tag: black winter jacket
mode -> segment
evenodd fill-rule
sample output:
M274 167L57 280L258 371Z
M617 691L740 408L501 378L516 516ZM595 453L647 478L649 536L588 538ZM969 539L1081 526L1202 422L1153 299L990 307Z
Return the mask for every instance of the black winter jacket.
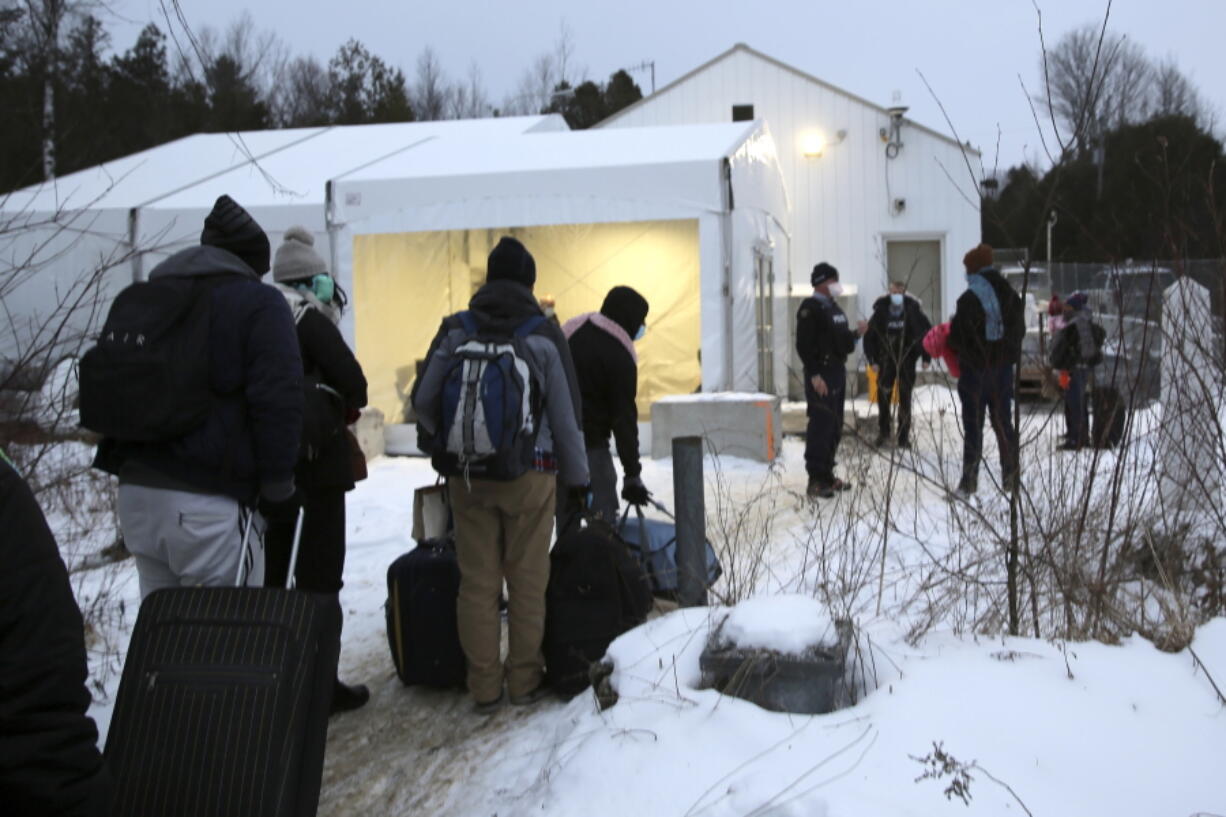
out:
M234 254L214 246L199 246L180 251L157 266L149 276L221 276L211 287L209 346L209 375L214 401L205 423L178 440L166 443L137 443L103 440L94 464L128 482L228 495L242 502L253 501L260 491L274 500L290 495L302 429L302 363L293 318L282 294L261 282L255 272Z
M855 330L850 327L845 314L835 300L813 296L803 301L797 313L796 326L796 348L803 365L805 375L808 379L830 365L843 365L848 357L854 350L858 337Z
M864 337L864 351L869 364L881 366L887 363L913 369L918 358L922 357L925 362L930 362L931 358L923 348L922 342L924 337L931 328L931 324L917 300L909 296L904 296L901 312L897 315L892 314L890 296L883 296L874 303L867 333Z
M1106 338L1106 330L1098 323L1090 323L1096 353L1088 360L1082 359L1078 327L1074 324L1067 325L1056 334L1050 353L1050 362L1053 369L1069 370L1082 366L1094 366L1103 362L1102 347Z
M638 447L637 374L637 363L620 339L589 319L570 335L569 343L578 379L578 384L582 399L583 431L586 448L603 449L608 447L610 435L614 436L617 452L627 478L642 473Z
M986 316L980 300L969 288L958 298L948 340L949 347L957 353L961 370L978 369L1016 364L1020 359L1021 347L1026 333L1022 300L996 269L990 268L980 272L992 286L999 300L1004 331L1001 340L992 341L986 340Z
M297 332L305 374L314 376L341 395L346 412L359 410L367 404L367 382L359 363L335 324L316 309L306 307L297 323ZM296 476L300 485L350 490L354 487L353 475L349 444L342 417L335 434L313 459L301 459L296 469Z
M71 590L68 574L52 535L30 489L12 467L0 459L0 591L0 802L3 813L28 817L81 817L108 813L109 784L97 746L98 732L87 712L91 698L86 686L87 670L82 617Z

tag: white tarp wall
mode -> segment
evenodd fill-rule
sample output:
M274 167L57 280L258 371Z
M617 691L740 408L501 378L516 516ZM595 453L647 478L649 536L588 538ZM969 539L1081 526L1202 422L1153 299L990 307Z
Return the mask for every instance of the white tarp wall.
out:
M326 222L326 192L329 181L384 158L438 139L497 140L527 132L567 130L560 115L479 120L308 128L191 136L0 197L0 304L9 322L0 340L0 361L55 346L53 357L74 353L91 328L96 328L115 292L175 251L198 243L203 221L218 196L226 193L246 207L267 231L274 251L287 227L300 223L315 232L317 248L326 259L331 255Z

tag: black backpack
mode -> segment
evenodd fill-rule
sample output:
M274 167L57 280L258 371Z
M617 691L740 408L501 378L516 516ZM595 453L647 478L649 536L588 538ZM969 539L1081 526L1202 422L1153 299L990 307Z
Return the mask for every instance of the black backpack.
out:
M165 277L132 284L120 292L111 306L97 343L84 354L79 365L81 426L103 435L123 441L157 442L175 439L201 425L208 416L212 395L209 379L209 354L210 294L213 283L233 276Z
M546 595L546 626L543 646L548 680L554 690L563 696L574 696L589 685L589 667L601 659L614 638L645 621L653 602L649 581L642 567L610 525L596 518L583 528L573 528L559 537L550 555L550 574Z

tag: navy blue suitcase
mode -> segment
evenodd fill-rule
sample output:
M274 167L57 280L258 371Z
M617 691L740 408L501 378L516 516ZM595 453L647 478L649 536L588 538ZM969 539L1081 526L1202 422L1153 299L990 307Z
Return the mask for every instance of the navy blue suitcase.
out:
M466 661L459 641L456 606L460 581L460 572L454 546L450 537L439 539L428 539L394 561L387 571L388 597L385 609L389 646L398 676L405 685L424 685L444 688L464 686L466 678Z
M314 817L318 806L329 712L336 669L340 611L334 596L280 589L238 588L179 588L154 591L141 604L124 667L104 755L114 782L113 816L125 817ZM292 578L298 538L296 533L290 571Z

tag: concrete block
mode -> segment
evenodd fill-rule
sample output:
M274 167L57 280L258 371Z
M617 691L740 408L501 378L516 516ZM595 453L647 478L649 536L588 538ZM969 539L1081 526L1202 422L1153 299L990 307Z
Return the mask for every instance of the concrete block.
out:
M726 392L718 393L668 396L652 404L652 456L659 458L671 456L672 438L682 436L704 436L708 452L766 462L772 461L780 453L783 427L781 398L771 394Z
M361 415L357 422L352 426L361 449L368 460L384 455L385 451L384 428L384 415L378 408L368 407L361 410Z

